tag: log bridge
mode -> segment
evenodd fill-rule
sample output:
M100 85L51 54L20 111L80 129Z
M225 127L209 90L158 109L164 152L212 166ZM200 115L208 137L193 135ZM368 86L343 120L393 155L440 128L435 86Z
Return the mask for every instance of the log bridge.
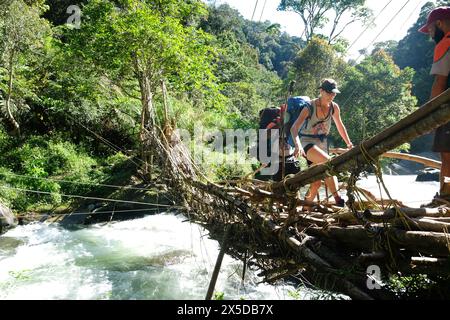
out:
M227 239L226 252L244 262L244 268L257 268L268 283L292 277L326 290L342 293L353 299L369 300L374 299L395 299L400 295L388 285L391 276L402 277L426 276L429 281L436 283L448 283L450 274L450 202L444 199L430 208L409 208L394 199L382 201L355 186L360 173L371 167L377 174L377 159L387 152L426 133L450 121L450 89L430 101L409 116L351 150L333 158L330 162L312 167L277 183L265 182L252 179L223 183L208 182L187 155L187 151L175 135L162 134L172 130L149 131L147 142L166 170L167 176L166 180L177 197L182 198L189 220L204 225L210 232L210 236L218 240ZM347 183L348 197L347 208L343 209L328 205L316 204L314 212L301 212L302 205L312 205L300 200L299 193L300 188L331 175L350 174Z

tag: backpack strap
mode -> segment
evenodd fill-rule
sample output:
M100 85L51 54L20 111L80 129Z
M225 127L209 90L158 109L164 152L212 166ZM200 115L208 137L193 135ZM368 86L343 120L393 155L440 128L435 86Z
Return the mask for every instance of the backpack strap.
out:
M335 113L335 108L337 104L333 101L331 102L332 104L331 111L331 115L334 115Z

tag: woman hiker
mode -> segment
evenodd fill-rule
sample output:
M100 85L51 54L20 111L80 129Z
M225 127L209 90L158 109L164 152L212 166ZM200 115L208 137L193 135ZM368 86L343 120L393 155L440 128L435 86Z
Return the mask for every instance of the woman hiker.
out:
M336 81L332 79L324 79L320 87L320 96L312 100L307 108L303 109L291 129L291 135L294 141L295 146L294 157L300 155L306 158L309 166L324 163L331 159L328 153L328 143L327 138L329 134L331 126L331 120L333 119L341 136L350 150L353 146L346 129L341 119L340 110L339 106L333 100L339 92ZM325 184L331 192L335 200L337 206L344 207L345 203L337 192L338 186L337 178L333 176L325 179ZM306 201L312 202L315 198L321 185L321 181L313 182L305 198ZM303 210L311 210L306 205Z

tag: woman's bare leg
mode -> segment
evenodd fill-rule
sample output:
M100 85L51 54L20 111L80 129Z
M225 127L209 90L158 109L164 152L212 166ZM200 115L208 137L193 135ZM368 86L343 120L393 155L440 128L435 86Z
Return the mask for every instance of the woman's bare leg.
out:
M314 164L319 164L324 163L330 160L332 158L328 154L316 146L314 146L308 150L307 159ZM337 189L338 183L337 178L333 176L334 177L329 177L324 180L328 188L334 197L338 197ZM309 201L313 201L321 184L319 181L311 184L310 190L307 195L305 199ZM317 186L313 184L317 183Z
M319 189L321 185L321 181L316 181L312 183L311 184L309 190L305 198L306 201L313 202L317 195Z

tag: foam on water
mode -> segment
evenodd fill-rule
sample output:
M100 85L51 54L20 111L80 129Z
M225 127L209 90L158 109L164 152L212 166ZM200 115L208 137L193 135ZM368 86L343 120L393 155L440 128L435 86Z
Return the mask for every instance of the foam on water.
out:
M129 221L112 223L104 225L96 225L76 231L69 231L56 226L39 223L17 227L0 238L16 241L5 250L0 250L0 299L204 299L219 248L217 242L207 238L206 231L196 225L183 223L184 217L167 214L162 214ZM295 289L289 286L275 287L256 283L260 280L252 271L247 274L245 288L241 286L240 274L242 269L242 263L226 255L216 287L216 291L225 293L225 299L290 299L289 292ZM309 292L305 291L302 298L308 298Z

